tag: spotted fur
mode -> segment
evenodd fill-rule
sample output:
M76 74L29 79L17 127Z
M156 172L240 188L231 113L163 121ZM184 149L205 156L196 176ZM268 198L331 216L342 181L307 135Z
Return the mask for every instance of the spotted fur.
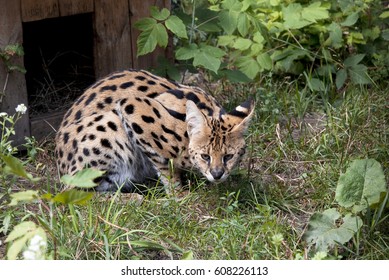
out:
M65 115L56 137L56 150L60 174L73 174L87 166L106 171L103 177L99 178L97 191L116 191L119 185L126 191L133 191L133 183L141 183L148 179L159 178L166 186L173 182L179 182L180 172L194 167L211 182L219 182L225 180L245 152L245 141L243 135L253 114L254 102L249 100L227 113L215 99L199 88L182 85L154 75L145 71L128 70L112 74L95 83L79 97Z

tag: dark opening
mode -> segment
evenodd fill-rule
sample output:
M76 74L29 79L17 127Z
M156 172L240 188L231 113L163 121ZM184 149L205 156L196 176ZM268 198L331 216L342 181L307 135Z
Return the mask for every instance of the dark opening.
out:
M93 38L92 13L72 16L62 17L31 22L23 23L23 43L25 54L26 81L29 101L30 113L31 116L54 111L59 111L67 109L78 96L89 86L94 82L95 78L93 64Z

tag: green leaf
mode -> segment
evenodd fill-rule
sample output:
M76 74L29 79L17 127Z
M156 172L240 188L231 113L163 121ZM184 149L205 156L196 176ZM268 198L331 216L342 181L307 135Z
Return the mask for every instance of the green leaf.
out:
M11 194L10 197L11 197L11 201L9 204L9 206L14 206L21 202L29 202L37 200L39 198L38 191L34 190L26 190L28 191L23 191Z
M307 78L308 85L311 91L317 91L321 92L325 91L325 87L324 82L317 78L309 78L308 80Z
M345 83L348 76L347 74L347 70L345 69L340 69L336 74L336 85L337 89L340 89Z
M13 241L23 236L27 233L35 230L36 229L36 225L34 222L30 221L24 221L14 227L14 228L10 233L6 239L5 242L8 242Z
M364 159L362 160L354 160L344 174L341 174L338 181L335 198L340 205L347 208L353 207L354 211L358 212L370 207L374 207L379 204L386 193L386 184L384 172L380 163L373 159Z
M169 16L170 15L170 11L168 9L164 8L161 10L159 10L159 8L155 6L151 6L150 11L152 17L157 20L162 21L166 20Z
M365 65L361 64L358 64L358 65L351 67L347 69L351 80L354 84L362 85L371 84L371 79L368 74L368 69Z
M193 251L189 250L189 251L184 252L181 258L181 260L194 260L194 258Z
M165 24L166 28L170 30L173 33L180 38L184 38L186 39L188 38L186 30L186 27L181 19L174 15L172 15L166 20Z
M315 2L313 3L307 7L304 7L301 13L302 18L311 22L316 22L319 20L325 19L329 18L328 8L321 6L321 2Z
M319 251L327 252L329 247L330 248L338 243L343 244L349 241L354 235L361 227L363 223L360 217L348 214L341 220L341 216L337 210L333 208L325 210L323 213L314 213L310 219L306 233L304 235L304 239L310 244L315 244L316 250ZM339 226L340 220L342 222Z
M242 57L238 59L236 63L239 70L243 72L248 78L253 79L255 78L260 71L260 67L258 63L254 58L250 57Z
M338 23L332 22L327 28L328 32L329 30L329 34L330 44L335 48L341 48L342 46L343 39L342 36L342 30Z
M379 18L386 19L384 18L389 18L389 11L387 11L383 12L383 13L379 15Z
M346 18L346 20L339 24L342 26L349 27L350 27L354 25L357 21L359 18L359 13L357 12L355 12L351 14Z
M175 56L177 60L185 60L192 59L198 51L198 46L195 44L191 44L188 46L182 47L177 50Z
M271 70L272 68L272 61L270 55L267 53L263 53L257 56L257 61L261 67L262 68L267 70Z
M22 162L18 159L14 157L11 155L4 155L0 154L1 159L4 161L5 165L4 169L3 167L3 172L6 174L12 174L29 180L32 182L36 182L40 180L39 178L34 178L31 174L26 171L24 167Z
M74 187L89 188L95 187L97 184L93 181L96 179L100 177L105 173L104 171L100 171L96 169L90 168L85 168L85 169L78 171L76 174L72 175L65 175L61 177L61 182L68 186Z
M303 9L301 5L297 3L293 3L284 8L283 6L282 11L284 20L284 24L286 28L291 29L299 29L308 25L312 23L311 21L303 19L301 14Z
M194 57L193 64L195 67L200 65L216 73L219 69L221 64L221 59L225 54L225 52L218 48L206 45L201 45Z
M50 200L53 202L59 203L67 205L71 204L82 205L86 205L89 200L93 197L94 193L92 192L88 192L74 189L70 189L70 190L65 191L56 195L53 198L51 194L46 194L43 198Z
M242 37L246 37L249 31L249 21L246 13L241 13L238 15L237 24L237 28L239 32Z
M238 24L238 18L240 13L232 10L224 10L220 12L219 17L219 21L220 25L227 34L227 35L231 35L236 29Z
M166 47L168 42L168 35L165 27L161 23L157 23L157 21L153 19L148 18L145 22L145 19L138 21L135 25L138 29L143 30L137 39L137 56L144 55L151 52L156 48L157 44L162 47Z
M383 30L381 34L382 38L386 41L389 41L389 29L384 29L386 30Z
M235 69L233 70L227 69L223 69L225 70L221 70L217 73L223 76L227 77L228 80L232 82L243 83L247 83L251 81L253 81L252 80L248 78L245 74L240 71Z
M151 18L143 18L135 22L134 26L141 31L145 31L148 30L153 29L153 28L157 23L157 21L155 19Z
M347 67L352 67L357 65L362 61L365 56L365 54L358 54L351 56L345 59L344 64Z
M222 35L218 37L218 46L224 46L233 45L231 44L235 41L236 37L235 35Z
M239 38L234 42L233 47L233 48L238 49L244 51L242 50L246 50L249 49L252 43L253 42L249 39L241 38Z

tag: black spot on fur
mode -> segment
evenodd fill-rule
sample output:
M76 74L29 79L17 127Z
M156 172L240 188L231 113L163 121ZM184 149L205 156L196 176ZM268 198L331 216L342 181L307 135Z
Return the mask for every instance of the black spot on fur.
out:
M98 148L94 147L93 146L92 150L95 155L100 155L101 152Z
M172 89L168 91L167 92L173 95L178 99L183 99L184 97L184 92L181 90L176 89Z
M63 136L64 144L67 144L69 140L69 133L66 132L66 134L65 132Z
M77 127L77 133L80 133L83 129L83 125L81 125Z
M112 97L106 97L104 101L105 101L106 104L111 104L113 101Z
M97 122L103 119L104 116L102 115L98 115L100 116L95 117L94 121Z
M85 101L84 105L86 106L90 104L95 98L97 94L94 92L93 93L89 95L88 99Z
M149 123L154 123L155 121L153 117L147 116L142 115L141 117L144 122Z
M159 95L159 93L158 92L154 92L146 95L148 96L146 97L152 98L153 99Z
M135 79L142 81L143 81L147 78L146 77L138 75L138 76L135 77Z
M169 134L172 134L178 141L182 141L182 137L179 135L174 131L168 128L163 125L162 126L163 131Z
M100 125L96 127L97 131L104 132L106 132L106 130L104 126Z
M85 156L89 156L90 154L90 153L89 149L85 148L83 149L83 153Z
M124 82L126 83L122 83L120 86L121 89L126 89L135 85L134 84L133 82Z
M143 129L137 124L136 123L132 123L132 127L135 133L140 134L144 133L143 132Z
M79 97L75 103L77 105L78 105L85 99L85 95L81 95L83 96Z
M163 83L160 83L161 86L169 90L171 90L171 87L170 87Z
M148 90L148 86L142 86L144 85L140 86L136 89L142 92L146 92Z
M102 140L101 138L101 142L100 140L102 146L107 148L112 149L112 146L109 140L104 138Z
M134 110L134 106L130 104L125 107L125 112L128 114L133 114Z
M77 144L78 144L77 140L73 140L72 145L73 149L76 149L77 148Z
M113 130L113 131L117 131L117 127L116 124L110 121L107 123L107 124L109 128Z
M187 99L192 101L196 104L200 102L200 100L197 95L193 92L189 92L186 96Z
M157 140L155 139L153 139L155 144L156 144L158 148L162 150L163 148L162 144Z
M90 141L91 139L92 141L96 139L96 136L94 134L90 134L89 137Z
M116 75L112 75L112 76L107 79L109 80L114 80L125 76L125 74L114 74Z
M67 160L70 161L71 161L73 157L73 153L70 152L67 157Z
M80 109L79 111L77 111L75 115L75 119L76 121L80 119L82 115L82 113Z
M152 80L148 80L147 83L147 84L151 85L155 85L156 83L156 82Z
M97 108L101 110L105 108L105 105L101 102L100 101L97 105Z
M161 115L158 109L154 108L153 107L153 111L158 118L161 118Z
M186 114L180 113L176 111L169 109L166 108L166 109L170 115L179 120L184 121L185 121L186 117Z
M100 88L100 92L109 91L115 91L117 90L117 86L115 85L106 85L108 86L104 86Z
M166 137L162 135L161 134L160 138L163 142L168 143L168 139L166 139Z

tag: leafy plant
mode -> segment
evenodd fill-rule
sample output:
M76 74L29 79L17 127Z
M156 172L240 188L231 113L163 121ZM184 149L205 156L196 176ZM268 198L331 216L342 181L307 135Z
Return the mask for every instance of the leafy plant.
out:
M382 208L376 213L375 222L370 225L374 228L379 220L381 220L382 210L387 205L387 190L385 178L381 165L375 159L366 159L362 160L354 160L344 174L341 174L337 186L335 198L339 205L347 209L344 216L334 208L327 209L321 213L314 213L311 217L308 225L308 229L304 236L306 241L310 244L315 244L316 251L328 252L330 248L347 243L359 232L364 224L362 218L367 210Z
M255 79L269 71L282 75L288 74L297 75L305 73L312 90L325 92L327 83L334 84L338 90L349 83L361 85L372 83L373 79L388 74L388 33L387 25L388 11L382 13L382 3L378 0L339 1L327 0L313 2L272 0L268 1L240 0L209 0L209 4L194 2L189 10L187 1L182 11L176 11L174 28L168 24L167 17L174 17L164 10L158 12L154 6L151 11L152 17L141 19L136 25L142 32L138 39L138 56L153 51L157 45L166 46L167 40L166 27L181 40L176 41L175 59L188 62L195 67L202 67L220 75L227 69L233 70L237 69L247 77L239 80ZM370 66L381 74L376 77L368 74ZM230 75L238 79L241 75L233 71Z

